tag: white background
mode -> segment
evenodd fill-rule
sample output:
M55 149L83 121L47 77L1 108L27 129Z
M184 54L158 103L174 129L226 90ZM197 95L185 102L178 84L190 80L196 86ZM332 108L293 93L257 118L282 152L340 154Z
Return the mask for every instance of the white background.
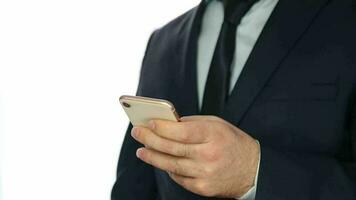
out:
M146 43L151 32L190 8L197 4L199 0L157 0L143 1L101 0L0 0L0 177L0 200L21 200L25 199L42 200L100 200L109 199L111 187L115 179L117 161L120 147L128 121L117 101L121 94L134 94L137 86L139 70Z

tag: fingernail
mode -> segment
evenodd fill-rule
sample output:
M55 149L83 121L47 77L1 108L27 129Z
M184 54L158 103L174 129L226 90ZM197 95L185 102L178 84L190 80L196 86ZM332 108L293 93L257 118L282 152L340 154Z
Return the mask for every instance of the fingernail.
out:
M150 120L149 123L149 128L152 130L156 129L155 128L155 124L153 120Z
M141 148L136 151L136 156L139 158L141 158L143 154L143 150Z
M138 128L134 127L135 128L132 128L131 132L131 136L135 138L137 138L139 132Z

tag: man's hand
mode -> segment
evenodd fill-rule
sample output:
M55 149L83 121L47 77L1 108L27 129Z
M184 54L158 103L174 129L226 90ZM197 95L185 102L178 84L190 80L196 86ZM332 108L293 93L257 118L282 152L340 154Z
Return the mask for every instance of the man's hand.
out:
M259 146L253 138L236 127L220 118L212 116L193 116L181 118L181 122L175 122L160 120L151 120L149 128L139 127L132 128L132 136L146 147L137 150L137 156L145 162L158 168L168 172L171 178L176 182L188 190L197 194L210 197L220 197L233 198L240 197L248 191L253 186L259 158Z

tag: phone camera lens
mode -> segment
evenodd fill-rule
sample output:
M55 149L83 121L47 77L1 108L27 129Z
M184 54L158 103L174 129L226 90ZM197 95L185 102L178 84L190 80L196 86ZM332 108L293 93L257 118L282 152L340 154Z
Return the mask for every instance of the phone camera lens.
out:
M130 108L131 106L131 105L125 102L123 102L123 106L127 107L125 108Z

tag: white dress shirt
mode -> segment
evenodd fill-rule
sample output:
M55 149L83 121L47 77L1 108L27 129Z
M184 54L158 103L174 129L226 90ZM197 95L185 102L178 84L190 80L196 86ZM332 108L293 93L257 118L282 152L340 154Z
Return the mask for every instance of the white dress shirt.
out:
M278 0L258 0L242 19L240 24L238 25L236 35L236 43L234 57L232 63L232 70L230 86L230 94L233 89L238 78L250 54L268 19L278 2ZM211 62L224 18L224 8L222 2L217 0L207 0L208 4L203 17L202 26L198 41L197 70L197 79L199 107L201 108L203 99L205 86ZM259 168L259 163L258 166L254 186L238 200L254 200L256 193ZM238 85L237 90L238 92Z

